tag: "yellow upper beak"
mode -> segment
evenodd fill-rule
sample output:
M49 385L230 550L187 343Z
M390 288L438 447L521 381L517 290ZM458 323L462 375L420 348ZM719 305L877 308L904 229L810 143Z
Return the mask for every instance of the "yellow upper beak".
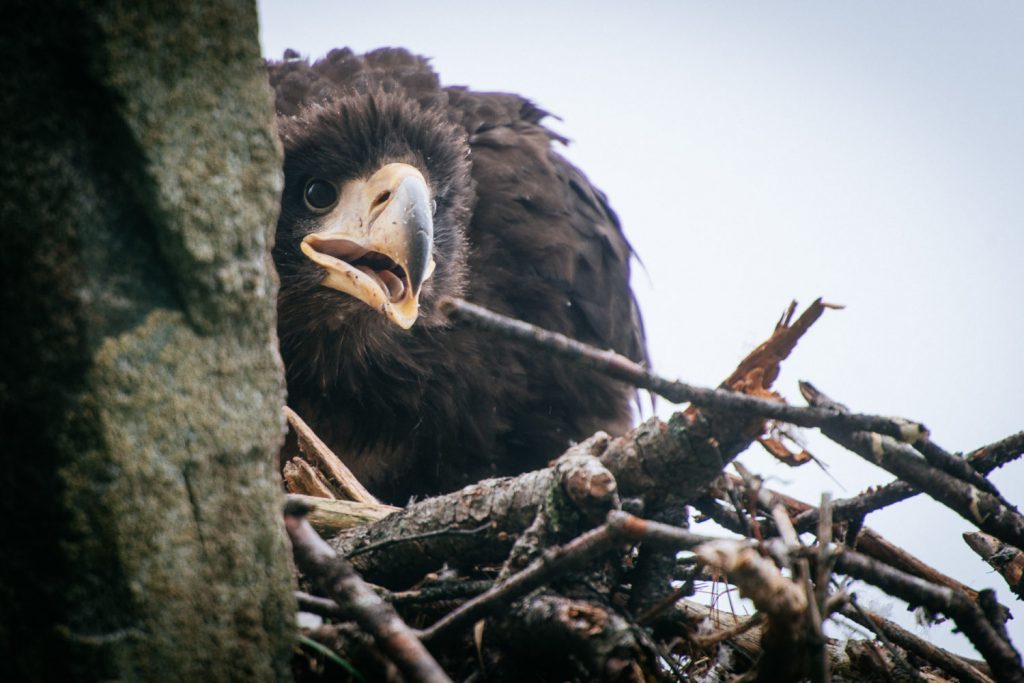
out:
M369 178L350 181L341 188L339 202L323 217L324 228L305 237L300 247L305 255L326 271L322 285L349 294L373 307L404 329L410 328L418 317L418 303L423 284L432 275L435 265L432 257L433 223L430 192L423 176L416 168L407 164L393 163L381 168Z

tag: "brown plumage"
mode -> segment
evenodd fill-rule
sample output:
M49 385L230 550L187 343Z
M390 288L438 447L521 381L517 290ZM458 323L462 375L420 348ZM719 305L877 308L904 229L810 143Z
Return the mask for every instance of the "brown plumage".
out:
M279 336L287 373L289 403L373 492L390 501L451 490L489 475L514 473L541 466L571 443L601 429L618 432L629 426L629 388L539 352L474 330L450 325L436 308L439 296L452 294L643 362L646 354L640 319L628 284L631 250L605 197L552 147L565 141L541 124L547 114L520 96L443 87L426 61L403 50L383 49L361 56L338 49L312 65L287 52L284 62L268 64L285 154L285 182L274 257L280 275ZM383 210L401 218L384 228Z

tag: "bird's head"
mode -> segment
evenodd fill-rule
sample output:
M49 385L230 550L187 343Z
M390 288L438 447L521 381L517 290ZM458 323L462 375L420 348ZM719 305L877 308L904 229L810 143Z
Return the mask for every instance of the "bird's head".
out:
M402 329L410 328L418 316L421 288L437 267L434 258L433 200L426 179L417 167L407 163L386 163L368 177L348 179L339 185L326 178L310 178L305 184L302 194L307 210L319 216L314 229L300 241L301 252L324 271L321 285L352 296L380 312Z
M465 136L439 109L427 108L399 95L355 95L309 106L297 115L279 118L279 130L285 150L285 180L274 254L281 281L279 312L283 343L288 332L307 333L311 327L334 330L355 325L369 326L379 336L390 337L417 324L430 326L441 321L433 305L440 294L460 294L465 268L465 231L473 196Z

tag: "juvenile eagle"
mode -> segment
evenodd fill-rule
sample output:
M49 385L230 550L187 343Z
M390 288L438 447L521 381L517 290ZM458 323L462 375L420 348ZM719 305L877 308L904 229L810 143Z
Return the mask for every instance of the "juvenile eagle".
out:
M436 304L442 295L454 295L643 362L647 358L641 323L629 285L630 248L603 194L552 148L565 140L541 124L547 113L518 95L443 87L426 60L399 49L381 49L359 57L344 48L312 64L288 50L283 61L268 64L285 154L283 196L273 255L280 277L279 334L290 404L377 496L400 503L411 495L445 492L485 477L534 469L598 429L619 433L629 427L631 389L533 349L448 322Z

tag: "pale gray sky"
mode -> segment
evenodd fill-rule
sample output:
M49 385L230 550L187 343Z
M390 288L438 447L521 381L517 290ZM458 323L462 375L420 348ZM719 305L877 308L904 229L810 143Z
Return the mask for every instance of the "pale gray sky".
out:
M555 127L574 141L565 153L606 191L643 263L634 275L657 372L714 386L765 336L791 298L806 304L818 296L848 306L821 319L785 365L776 387L797 404L796 380L807 379L858 411L910 416L931 426L935 440L951 451L970 449L1024 428L1021 393L1024 371L1024 4L1013 2L646 2L452 2L300 3L264 0L259 3L264 54L278 59L287 46L314 58L343 45L359 51L396 44L430 57L445 83L521 93L562 118ZM925 498L869 516L868 524L908 550L972 586L999 588L1001 600L1018 614L1010 628L1018 647L1024 646L1024 611L1003 588L1004 584L958 540L967 523ZM825 489L842 498L889 479L886 474L808 431L806 440L845 489L811 466L793 471L752 450L740 460L792 494L814 503ZM1024 505L1024 463L1016 463L993 478L1011 500ZM964 637L941 626L922 633L946 647L969 652ZM910 625L901 605L892 606L890 616Z

